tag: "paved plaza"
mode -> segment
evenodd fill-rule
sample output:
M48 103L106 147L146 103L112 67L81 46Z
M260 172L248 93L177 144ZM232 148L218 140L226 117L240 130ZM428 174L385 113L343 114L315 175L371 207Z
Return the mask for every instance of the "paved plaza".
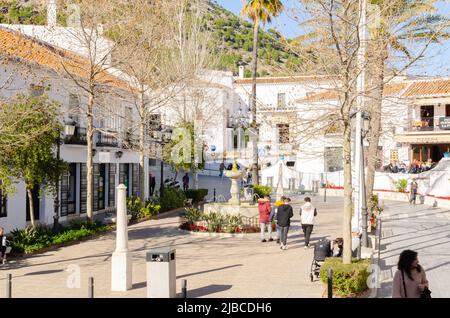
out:
M178 230L179 218L175 216L136 224L129 227L129 244L133 259L133 289L127 292L110 292L111 256L115 246L115 231L94 239L25 258L13 260L1 271L0 286L4 286L5 273L13 274L13 297L87 297L89 275L95 278L95 297L146 297L146 274L145 259L146 251L152 248L170 246L176 248L177 280L177 292L181 292L181 279L187 279L189 297L321 297L324 289L322 283L318 281L311 283L309 277L310 266L313 255L313 249L305 250L303 236L300 231L298 210L304 196L293 197L293 204L295 212L288 240L288 250L282 251L275 242L260 243L259 234L251 234L241 238L206 237L187 234ZM328 198L325 205L322 197L312 197L318 209L319 213L312 237L312 243L323 237L335 238L341 234L341 198ZM67 288L68 284L74 286L70 271L78 265L81 272L81 288ZM0 287L0 297L4 296L5 290Z
M126 292L111 292L111 257L115 247L115 232L107 233L90 240L27 257L13 259L0 270L0 286L4 286L5 274L13 274L13 297L88 297L88 277L93 276L95 280L95 297L146 297L146 253L150 248L171 247L176 248L177 293L181 292L181 279L187 279L189 297L272 297L276 298L295 297L322 297L325 287L320 281L310 282L309 273L314 249L303 249L304 241L299 222L298 210L303 201L304 195L294 195L293 199L294 215L288 239L288 250L282 251L275 242L260 243L259 234L248 234L243 237L213 237L194 235L177 229L181 219L175 213L163 214L159 218L129 226L129 245L133 260L133 288ZM378 297L391 297L392 274L401 251L405 249L418 250L420 260L426 271L434 297L449 297L450 269L449 255L450 245L450 210L435 208L423 205L412 205L402 202L385 202L385 210L382 215L383 222L380 259L382 284ZM323 202L323 197L313 196L313 204L317 206L319 212L312 236L312 244L322 237L333 238L341 236L343 199L339 197L327 197L327 203ZM228 180L215 177L200 177L200 186L211 190L216 187L216 196L225 195L229 188ZM80 272L80 285L78 289L74 273L78 268ZM0 287L0 297L5 296L5 289Z
M411 205L401 202L389 202L383 214L381 249L380 257L381 257L382 280L380 297L391 297L392 293L392 278L397 268L398 257L403 250L410 249L417 251L419 260L426 272L427 277L430 283L430 289L432 292L432 297L450 297L450 210L430 207L425 205Z

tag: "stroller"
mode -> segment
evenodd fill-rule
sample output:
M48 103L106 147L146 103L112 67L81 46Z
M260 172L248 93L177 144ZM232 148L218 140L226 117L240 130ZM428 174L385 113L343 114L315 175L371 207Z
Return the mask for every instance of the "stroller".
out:
M318 278L320 274L320 268L323 263L325 260L325 258L332 256L331 241L327 239L320 239L314 246L314 256L311 265L310 278L312 283L314 280L314 275Z

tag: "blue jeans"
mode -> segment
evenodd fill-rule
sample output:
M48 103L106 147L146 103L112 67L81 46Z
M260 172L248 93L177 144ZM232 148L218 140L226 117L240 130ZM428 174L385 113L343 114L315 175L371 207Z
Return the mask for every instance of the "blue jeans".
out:
M261 240L265 239L264 238L265 227L267 227L269 239L271 238L272 231L272 227L270 222L266 223L260 223L261 235Z
M287 227L280 227L281 239L281 243L282 245L286 245L288 232L289 230L289 226L285 226Z

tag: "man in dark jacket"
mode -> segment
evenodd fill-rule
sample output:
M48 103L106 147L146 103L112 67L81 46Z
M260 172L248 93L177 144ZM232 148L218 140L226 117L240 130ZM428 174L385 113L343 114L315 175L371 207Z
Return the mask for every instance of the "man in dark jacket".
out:
M288 203L291 201L289 198L285 198L284 203L278 207L276 218L277 218L277 223L280 228L281 236L281 244L280 249L285 250L287 249L286 243L287 239L287 237L290 225L290 219L291 219L293 215L293 211L292 206Z

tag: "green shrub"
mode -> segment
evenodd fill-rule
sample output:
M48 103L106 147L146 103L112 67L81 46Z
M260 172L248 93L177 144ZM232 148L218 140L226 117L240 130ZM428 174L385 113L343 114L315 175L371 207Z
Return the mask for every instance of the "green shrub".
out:
M270 186L256 185L254 187L254 193L259 194L257 195L261 198L265 196L266 195L271 195L272 193L272 188Z
M150 200L147 200L146 203L145 207L142 207L140 210L140 217L148 218L153 216L159 214L161 207L160 205Z
M395 182L395 188L400 192L405 192L407 188L408 184L408 181L405 179L399 179L399 180Z
M203 201L205 196L207 196L208 192L208 189L189 189L185 191L185 195L187 199L192 199L193 202L198 202Z
M164 188L163 192L163 196L160 200L161 212L163 212L178 208L183 207L186 199L186 197L183 190L175 188Z
M139 218L140 213L143 206L143 204L139 197L133 196L132 196L127 199L127 213L130 214L131 214L131 220L135 220Z
M342 264L342 258L336 258L327 258L321 267L320 272L320 278L322 282L327 283L328 275L328 269L331 268L333 272L332 274L333 284L333 291L340 296L348 296L357 294L363 292L368 288L367 284L367 280L370 274L367 269L370 264L370 260L353 260L351 264Z
M23 229L16 229L12 231L8 238L13 251L21 253L30 253L38 251L46 247L59 244L70 241L79 240L80 238L111 229L109 225L104 225L100 222L96 221L91 223L81 220L75 220L70 222L68 227L61 227L59 232L53 232L50 227L44 226L34 229L30 227Z
M189 224L193 224L194 222L199 221L202 219L204 214L203 213L201 210L194 208L186 208L185 211L184 215L186 219Z
M206 227L208 232L220 232L222 227L224 223L224 217L221 213L215 212L211 212L208 214L204 214L203 219L206 223Z
M222 225L222 230L227 233L234 233L238 231L242 230L243 226L242 216L238 215L225 215L224 222L223 227Z

